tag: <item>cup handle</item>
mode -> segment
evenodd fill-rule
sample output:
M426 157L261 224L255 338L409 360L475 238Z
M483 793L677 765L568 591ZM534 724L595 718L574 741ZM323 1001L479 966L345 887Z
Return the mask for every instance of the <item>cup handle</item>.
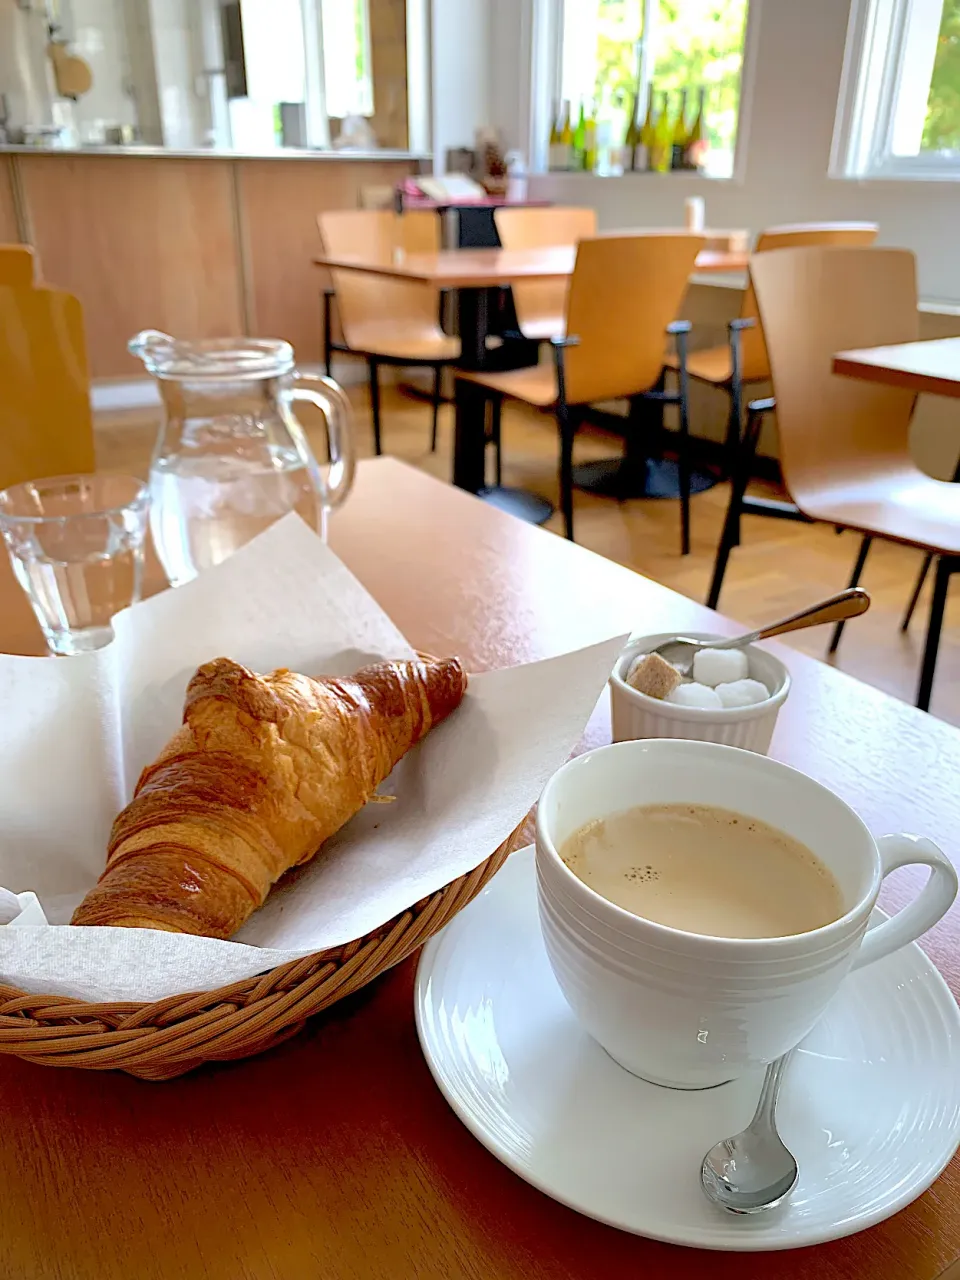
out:
M322 503L328 509L336 508L344 501L352 486L355 469L355 459L351 420L351 406L342 388L332 379L318 375L297 372L297 384L291 393L293 401L309 401L322 412L325 419L328 439L329 467L326 478L320 478Z
M881 837L877 842L884 878L895 869L914 863L931 867L931 874L918 896L898 913L867 931L853 965L855 970L872 963L920 937L931 928L946 914L958 894L958 874L952 863L931 840L910 835L900 834Z

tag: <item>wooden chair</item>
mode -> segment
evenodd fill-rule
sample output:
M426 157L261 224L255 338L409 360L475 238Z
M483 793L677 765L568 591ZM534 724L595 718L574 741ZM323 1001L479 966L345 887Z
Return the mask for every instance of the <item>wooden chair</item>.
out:
M729 324L729 342L725 345L689 352L687 358L687 370L690 377L726 391L729 401L726 440L727 467L732 468L740 437L743 411L743 387L770 380L770 366L762 329L758 321L757 301L750 281L743 295L740 317ZM782 225L762 231L752 253L758 254L776 249L820 245L868 246L874 243L880 229L875 223L840 222ZM665 363L667 367L676 368L676 356L669 355Z
M923 710L929 706L949 576L960 569L960 488L921 473L910 457L908 436L916 395L908 390L839 376L831 372L835 351L915 341L919 334L914 254L904 249L810 247L760 254L750 264L770 361L776 400L781 466L785 485L802 519L820 521L864 534L850 583L857 586L873 537L885 538L929 551L939 557L917 702ZM748 421L717 556L710 599L717 601L732 546L759 431L759 414L753 410ZM838 625L830 647L835 651L843 628Z
M628 429L638 430L637 407L643 399L679 404L680 419L678 447L681 495L681 539L683 555L689 551L689 502L690 474L684 346L689 323L675 320L704 238L687 233L640 233L580 240L563 316L565 337L552 338L553 362L504 373L456 372L456 378L481 385L494 405L494 434L498 435L502 400L508 396L555 414L560 435L560 490L566 537L574 539L572 466L574 437L588 402L629 397L632 406ZM660 390L664 333L674 334L678 349L679 392L671 393Z
M0 489L25 481L58 474L93 472L95 465L92 419L89 395L89 381L81 305L75 297L58 289L0 287Z
M515 208L501 207L495 210L494 219L502 246L507 249L523 249L562 245L572 245L596 236L597 218L595 210L588 208L554 206L546 208ZM521 334L531 340L542 341L563 335L568 280L514 283L511 290Z
M368 362L375 451L381 453L379 365L433 367L434 373L431 449L436 450L442 369L460 357L460 342L444 333L439 324L439 294L433 287L413 281L378 277L358 272L333 270L333 288L324 294L324 328L325 362L328 373L333 350L364 356ZM415 211L400 215L388 210L352 210L319 213L316 218L324 250L331 254L363 253L390 262L395 252L436 252L439 248L439 219L433 211ZM336 341L333 336L332 302L335 295L343 341Z
M34 248L19 244L0 244L0 286L7 286L17 288L32 288L37 281L37 262Z

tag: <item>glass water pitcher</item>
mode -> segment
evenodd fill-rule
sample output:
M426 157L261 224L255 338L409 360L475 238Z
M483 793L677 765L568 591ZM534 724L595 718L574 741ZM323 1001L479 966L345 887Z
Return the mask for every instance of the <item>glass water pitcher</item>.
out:
M180 585L222 561L287 512L295 510L326 540L328 512L343 502L352 484L355 465L348 400L338 384L327 378L296 372L292 346L283 340L242 338L187 342L150 329L130 340L129 349L158 381L165 413L150 468L150 525L157 553L172 585ZM328 456L321 468L292 409L295 401L309 401L324 414Z

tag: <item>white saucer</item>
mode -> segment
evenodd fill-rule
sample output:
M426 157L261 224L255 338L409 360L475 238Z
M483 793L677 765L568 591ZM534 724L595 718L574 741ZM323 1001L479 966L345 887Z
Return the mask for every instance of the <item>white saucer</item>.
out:
M759 1092L759 1073L702 1093L676 1092L649 1084L624 1071L582 1030L561 995L543 949L537 913L533 848L517 851L487 888L423 949L415 995L418 1034L430 1069L450 1105L473 1134L506 1165L545 1193L588 1216L643 1236L702 1248L754 1251L810 1245L851 1234L889 1217L921 1194L944 1169L960 1142L960 1012L946 984L918 946L912 945L850 977L788 1069L778 1112L780 1132L800 1163L800 1182L786 1206L755 1218L737 1218L709 1205L698 1186L701 1159L709 1147L749 1123Z

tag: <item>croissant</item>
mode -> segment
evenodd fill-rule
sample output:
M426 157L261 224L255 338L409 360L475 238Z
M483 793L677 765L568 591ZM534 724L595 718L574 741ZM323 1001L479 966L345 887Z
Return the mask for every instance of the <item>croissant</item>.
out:
M264 901L272 885L287 869L312 859L321 845L365 805L404 754L461 703L467 678L458 660L385 662L363 668L352 679L314 679L282 669L262 677L227 659L221 658L200 667L188 685L182 726L139 778L132 801L113 822L105 872L73 913L72 924L135 927L229 938Z

